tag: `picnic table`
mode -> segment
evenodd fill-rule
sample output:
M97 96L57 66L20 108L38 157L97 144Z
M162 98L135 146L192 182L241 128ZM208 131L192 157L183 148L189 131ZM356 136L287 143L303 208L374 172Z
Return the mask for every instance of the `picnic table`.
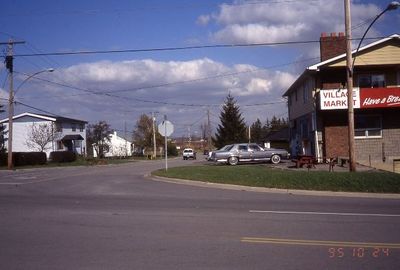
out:
M315 168L315 160L314 156L310 155L299 155L298 154L297 159L291 159L293 160L291 161L296 163L296 168L302 168L305 164L307 167L308 168Z

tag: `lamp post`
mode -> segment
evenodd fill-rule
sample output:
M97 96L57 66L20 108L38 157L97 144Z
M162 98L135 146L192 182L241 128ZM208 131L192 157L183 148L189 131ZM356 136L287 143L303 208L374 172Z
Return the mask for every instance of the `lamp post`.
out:
M20 89L22 85L28 81L28 80L37 75L44 72L52 72L55 70L51 68L52 69L47 69L36 72L28 76L27 78L22 81L20 85L16 88L15 92L14 94L13 85L13 71L14 70L10 69L10 75L9 73L10 79L9 101L8 108L9 113L8 122L8 169L11 170L13 169L12 149L13 129L13 123L14 105L14 101L15 93Z
M350 6L350 0L344 0L345 10L345 22L346 44L346 72L347 86L348 122L348 134L349 156L349 170L352 172L356 171L355 151L354 128L353 88L353 83L354 65L357 54L362 42L366 35L369 30L372 26L384 13L388 11L397 9L400 5L400 3L396 1L391 2L382 12L377 15L368 27L362 37L354 54L354 58L352 57L351 46L351 29Z

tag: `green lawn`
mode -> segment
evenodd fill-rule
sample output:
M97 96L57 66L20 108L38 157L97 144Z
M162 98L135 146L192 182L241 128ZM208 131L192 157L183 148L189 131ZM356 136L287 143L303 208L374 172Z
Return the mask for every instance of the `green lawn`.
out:
M160 170L154 172L151 174L158 176L199 181L249 186L288 189L316 190L335 191L360 192L391 193L400 193L400 175L388 172L346 172L302 171L282 170L270 168L264 165L217 166L213 165L204 165L202 166L194 166L170 168L167 172Z

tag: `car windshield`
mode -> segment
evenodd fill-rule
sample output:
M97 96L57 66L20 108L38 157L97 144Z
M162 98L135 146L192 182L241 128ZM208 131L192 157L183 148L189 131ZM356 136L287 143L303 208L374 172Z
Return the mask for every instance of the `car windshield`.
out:
M185 152L185 153L194 151L190 149L187 149L183 151Z
M233 145L227 145L222 148L219 150L225 151L229 151L235 146Z

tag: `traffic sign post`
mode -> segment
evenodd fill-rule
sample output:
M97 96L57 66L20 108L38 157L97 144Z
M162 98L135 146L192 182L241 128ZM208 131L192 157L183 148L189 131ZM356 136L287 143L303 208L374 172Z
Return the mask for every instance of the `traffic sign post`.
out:
M173 124L169 121L168 122L167 117L168 116L164 115L164 121L158 125L158 131L161 135L165 137L165 169L167 172L168 168L167 147L167 138L173 133L174 129L174 128Z

